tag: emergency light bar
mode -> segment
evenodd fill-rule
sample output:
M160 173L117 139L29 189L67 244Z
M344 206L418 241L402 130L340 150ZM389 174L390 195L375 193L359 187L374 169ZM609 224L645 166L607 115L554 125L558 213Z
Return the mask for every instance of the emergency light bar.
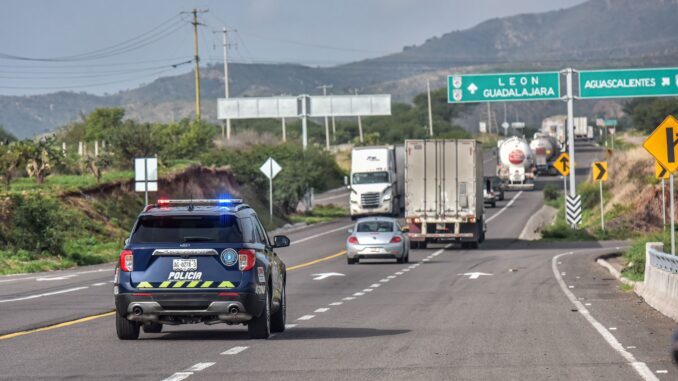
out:
M196 206L204 206L235 205L244 203L242 199L160 199L156 202L159 207L168 206L189 205Z

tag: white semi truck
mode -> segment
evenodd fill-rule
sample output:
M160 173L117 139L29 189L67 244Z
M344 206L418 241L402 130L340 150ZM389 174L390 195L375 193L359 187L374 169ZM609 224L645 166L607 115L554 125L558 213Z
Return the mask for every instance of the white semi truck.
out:
M486 227L484 215L484 202L483 191L484 187L482 149L475 140L467 139L457 140L405 140L405 216L412 248L424 248L431 242L461 242L464 248L476 248L484 240Z
M352 150L351 162L350 191L350 205L349 209L351 218L354 219L365 216L378 215L385 215L400 216L404 205L404 153L403 146L370 146L366 147L357 147Z

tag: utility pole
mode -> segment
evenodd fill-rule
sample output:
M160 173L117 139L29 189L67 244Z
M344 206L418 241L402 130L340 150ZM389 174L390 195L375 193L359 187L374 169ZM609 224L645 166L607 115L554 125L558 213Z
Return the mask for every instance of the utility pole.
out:
M433 136L433 131L432 114L431 97L430 86L430 82L431 81L427 80L427 89L428 105L428 109L429 129L429 134L432 139Z
M200 94L199 61L198 33L198 25L203 25L198 22L198 13L205 13L209 10L201 10L194 8L191 12L193 16L193 21L190 23L193 25L194 33L194 50L195 72L195 77L196 117L198 121L201 119Z
M487 125L488 133L490 134L492 133L491 128L491 105L489 101L487 104ZM497 133L498 135L498 130Z
M329 150L330 148L330 142L329 127L328 116L325 116L324 119L325 123L326 141L326 149ZM324 84L318 87L323 89L323 96L327 96L327 88L332 88L333 86L334 85L330 85Z
M358 121L359 135L359 139L360 143L362 143L364 142L363 131L362 126L361 117L362 116L358 115ZM358 95L358 89L354 89L355 96L356 95Z
M228 43L227 34L229 30L224 26L221 32L223 35L223 49L224 71L224 84L225 98L228 99L230 95L229 94L229 85L228 62L228 48L232 45ZM224 135L224 125L222 125L222 138L226 137L227 141L231 139L231 120L226 118L225 123L226 132ZM230 31L235 31L234 29Z
M336 142L336 127L335 122L335 118L334 114L331 118L332 130L333 142Z

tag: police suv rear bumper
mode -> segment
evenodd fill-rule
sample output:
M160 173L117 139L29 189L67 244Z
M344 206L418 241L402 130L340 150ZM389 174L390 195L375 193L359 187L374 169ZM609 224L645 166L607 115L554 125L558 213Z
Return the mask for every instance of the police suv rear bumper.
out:
M142 322L153 322L171 325L192 322L203 322L207 324L227 323L232 324L244 323L261 314L265 306L265 300L262 296L252 293L237 292L219 293L153 293L137 293L116 295L115 299L117 311L130 320Z

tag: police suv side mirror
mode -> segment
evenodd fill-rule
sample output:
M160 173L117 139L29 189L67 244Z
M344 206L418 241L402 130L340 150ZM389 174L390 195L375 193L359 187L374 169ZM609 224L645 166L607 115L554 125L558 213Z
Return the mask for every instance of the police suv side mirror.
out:
M127 246L129 243L130 239L128 238L127 237L124 241L124 246Z
M287 236L279 235L274 237L274 247L277 248L287 247L290 246L290 240Z

